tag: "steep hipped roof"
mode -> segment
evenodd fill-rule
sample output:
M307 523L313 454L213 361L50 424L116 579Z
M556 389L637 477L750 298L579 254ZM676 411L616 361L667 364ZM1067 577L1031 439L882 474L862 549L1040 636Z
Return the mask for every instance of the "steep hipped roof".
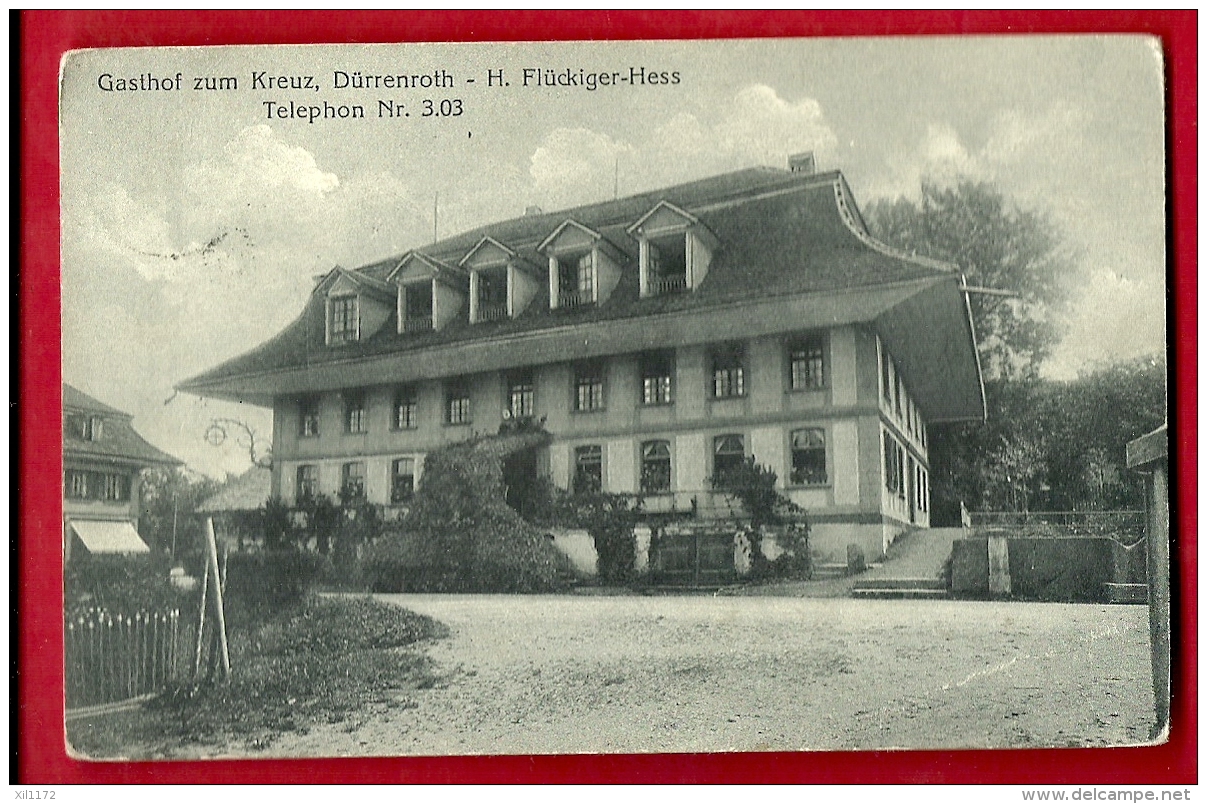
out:
M760 167L616 200L545 214L529 215L470 231L423 248L421 252L449 264L459 264L485 237L498 242L535 267L547 262L537 248L569 218L599 234L622 258L620 282L604 304L550 310L547 282L517 318L472 324L463 316L437 331L399 334L393 319L364 341L336 349L326 347L322 297L316 292L300 316L279 335L251 351L178 385L182 391L270 405L273 394L335 388L352 381L358 365L372 363L377 376L400 380L435 376L425 367L438 352L443 366L466 372L489 369L460 358L481 344L514 341L516 359L532 362L580 357L582 341L595 341L614 350L691 342L689 317L706 311L715 325L717 312L771 300L797 300L792 325L802 327L874 322L893 305L938 283L959 286L956 267L896 252L871 240L840 173L803 174ZM693 292L640 298L637 241L628 229L660 204L670 204L690 215L718 241L706 278ZM984 408L968 309L959 293L926 294L948 308L935 314L947 320L942 335L956 338L957 370L949 382L965 387L954 402L941 400L938 391L928 413L937 418L980 418ZM670 340L659 343L625 345L634 337L628 330L649 328L661 318ZM374 279L384 279L399 262L396 257L358 269ZM642 328L616 326L636 318L644 319ZM448 361L447 347L462 347L454 361ZM560 337L562 349L537 342ZM922 365L921 357L902 361ZM494 350L496 360L511 359Z
M105 404L69 385L63 383L63 407L66 414L80 412L102 417L103 421L99 439L87 441L68 428L64 427L63 448L65 458L84 458L104 462L118 462L143 466L160 465L170 466L183 464L180 460L151 445L134 430L130 415Z

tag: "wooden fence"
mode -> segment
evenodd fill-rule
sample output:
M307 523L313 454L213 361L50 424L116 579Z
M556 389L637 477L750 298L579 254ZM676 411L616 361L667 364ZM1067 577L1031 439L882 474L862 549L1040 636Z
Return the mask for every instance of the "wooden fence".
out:
M161 691L171 684L188 680L192 669L192 657L189 648L194 625L182 622L179 611L139 612L131 615L115 614L103 609L90 609L65 623L66 707L70 709L124 701Z

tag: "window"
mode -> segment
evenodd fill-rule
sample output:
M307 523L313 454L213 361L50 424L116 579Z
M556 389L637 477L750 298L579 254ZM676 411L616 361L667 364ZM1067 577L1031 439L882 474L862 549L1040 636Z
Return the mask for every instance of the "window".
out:
M319 495L319 477L317 465L301 465L297 467L296 501L299 506L314 499Z
M405 300L404 331L409 332L419 332L433 329L433 290L431 282L407 284L403 289Z
M312 397L307 397L299 400L299 435L303 437L315 437L319 435L320 412L319 399Z
M534 414L534 383L531 371L527 371L510 375L508 382L507 410L511 418L530 417Z
M496 320L507 317L507 270L503 269L498 271L477 271L478 281L478 299L477 320L482 321Z
M741 469L745 461L744 440L742 435L722 435L714 439L714 478L723 484L726 477Z
M580 494L591 493L599 493L602 489L602 448L598 444L574 448L575 464L573 482L573 491Z
M448 386L446 393L445 416L446 424L455 425L467 424L471 422L471 416L470 395L468 387L462 383L455 383Z
M359 319L358 296L348 296L329 299L330 316L329 321L329 343L334 344L353 342L359 339Z
M579 255L557 257L558 271L558 307L573 307L591 303L595 298L595 265L592 251Z
M790 387L794 390L817 390L825 387L824 359L824 342L819 336L793 343L790 348Z
M671 491L671 457L669 441L659 440L642 443L642 460L640 482L641 492L648 494L662 493Z
M890 374L890 359L882 343L881 356L881 380L882 394L883 398L886 403L891 402L892 386Z
M897 473L897 449L895 441L886 430L883 437L884 445L884 458L885 464L884 468L885 488L890 492L895 493L900 485L900 479Z
M66 497L73 499L87 499L88 495L88 473L80 470L67 470L65 473L65 480L64 484Z
M899 368L894 364L895 381L894 384L894 407L896 415L900 417L902 413L902 395L903 383L901 379Z
M672 366L673 362L669 354L660 353L644 355L641 359L642 393L642 405L664 405L673 403L672 378L673 373Z
M347 392L344 400L345 408L345 427L347 433L362 433L367 432L368 426L364 394L360 392Z
M793 431L791 435L791 456L792 461L790 481L794 485L824 485L828 483L828 476L826 466L826 450L824 429L812 428Z
M418 427L417 410L417 400L415 391L411 388L398 389L395 395L393 410L393 429L414 429Z
M69 434L75 438L90 441L100 441L103 436L103 419L97 416L73 415L67 418L66 429Z
M122 502L129 500L129 480L126 476L119 474L106 474L104 477L104 483L103 500L111 502Z
M604 370L602 364L582 364L575 367L575 389L574 410L578 412L586 412L602 410L604 406Z
M740 346L725 348L714 352L712 360L712 394L714 398L727 398L744 396L746 392L744 373L744 352Z
M391 503L398 504L410 501L414 495L415 487L415 460L411 458L399 458L392 461L391 482Z
M363 500L365 496L365 463L358 461L343 464L342 470L341 497L345 503Z
M109 473L79 470L66 470L64 477L65 494L69 499L90 500L105 502L126 502L130 500L131 487L130 476L118 473Z

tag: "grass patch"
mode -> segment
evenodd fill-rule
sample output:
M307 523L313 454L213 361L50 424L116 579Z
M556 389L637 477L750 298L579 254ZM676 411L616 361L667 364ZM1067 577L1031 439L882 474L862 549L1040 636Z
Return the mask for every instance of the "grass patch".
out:
M447 636L448 628L430 618L367 598L310 598L284 610L231 606L227 617L233 678L229 684L173 689L135 712L68 723L68 740L76 751L91 756L164 756L190 746L220 746L237 740L257 749L267 748L279 734L290 731L305 732L312 724L340 722L372 705L410 706L406 692L431 687L437 680L430 659L410 647L421 641Z

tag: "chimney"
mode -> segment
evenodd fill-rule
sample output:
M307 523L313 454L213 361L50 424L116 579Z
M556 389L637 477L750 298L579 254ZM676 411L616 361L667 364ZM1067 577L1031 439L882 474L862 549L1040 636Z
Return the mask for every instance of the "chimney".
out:
M525 210L525 216L534 216L543 214L543 211L541 207L536 205L528 205Z
M788 162L790 171L794 173L811 174L816 171L815 157L812 151L796 154L789 156Z

